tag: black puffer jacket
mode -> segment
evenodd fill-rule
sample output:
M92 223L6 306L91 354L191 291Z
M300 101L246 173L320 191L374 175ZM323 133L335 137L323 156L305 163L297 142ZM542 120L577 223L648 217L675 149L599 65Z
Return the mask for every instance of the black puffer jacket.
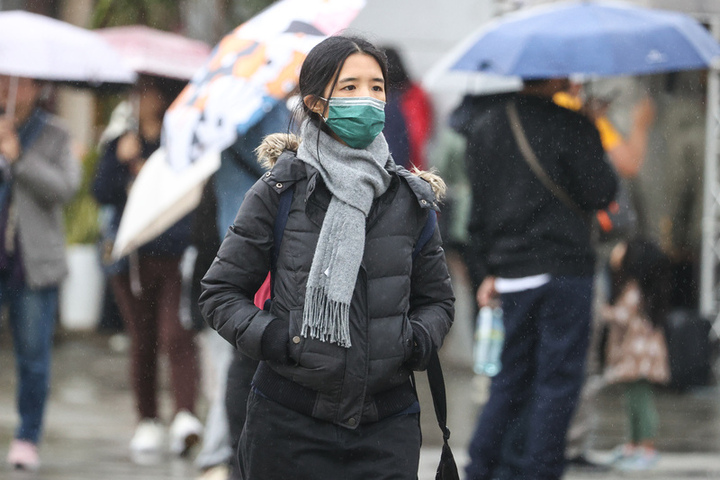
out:
M300 336L306 284L322 222L331 197L318 172L295 157L296 141L293 136L277 135L266 140L263 147L274 166L248 193L213 263L202 282L201 310L210 325L248 356L262 361L253 382L262 394L288 407L326 421L354 429L361 423L375 421L406 409L417 400L410 381L411 368L425 369L428 355L412 363L414 331L439 348L452 323L454 312L454 300L438 229L413 262L412 252L431 208L436 208L435 196L429 183L400 167L391 170L392 180L387 192L375 200L367 220L365 251L351 304L350 321L352 347L347 348ZM269 272L273 238L273 229L281 192L294 186L293 200L279 250L274 283L275 295L269 313L254 307L253 296ZM287 360L283 361L264 352L263 337L279 325L285 326L279 335L287 346Z

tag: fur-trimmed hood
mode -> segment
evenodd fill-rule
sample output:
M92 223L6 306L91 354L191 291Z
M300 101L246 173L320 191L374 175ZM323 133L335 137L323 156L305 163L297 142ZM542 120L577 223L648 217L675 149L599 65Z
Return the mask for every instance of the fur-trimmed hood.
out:
M286 150L297 152L301 139L298 135L282 133L277 133L266 136L261 144L257 147L255 151L259 163L268 170L271 170L282 153ZM445 183L439 175L433 172L420 170L416 167L410 172L429 183L432 189L437 201L441 201L445 196L447 187Z

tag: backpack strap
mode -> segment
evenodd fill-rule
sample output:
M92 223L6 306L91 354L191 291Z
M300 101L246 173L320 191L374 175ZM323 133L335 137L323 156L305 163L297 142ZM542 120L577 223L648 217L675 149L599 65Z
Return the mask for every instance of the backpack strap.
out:
M456 463L448 442L450 437L450 431L447 425L447 410L446 391L443 374L437 350L433 348L427 370L428 381L438 424L443 434L443 444L440 461L436 473L436 480L459 480L459 476ZM425 224L421 232L412 254L413 261L431 238L437 225L437 215L435 210L430 210Z
M274 295L274 283L276 267L280 249L293 198L294 190L294 184L280 194L278 209L275 219L273 230L273 244L271 252L270 279L270 298L267 298L264 303L264 310L269 311L271 302Z
M422 249L432 237L436 227L437 223L437 215L435 210L429 210L428 217L415 246L412 253L412 259L414 260L419 254Z

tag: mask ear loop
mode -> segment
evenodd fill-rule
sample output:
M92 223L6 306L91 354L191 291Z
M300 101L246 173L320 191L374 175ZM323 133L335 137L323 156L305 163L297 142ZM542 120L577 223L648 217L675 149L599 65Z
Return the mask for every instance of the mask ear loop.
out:
M324 123L326 123L327 119L327 118L324 114L330 115L329 114L329 99L323 98L325 97L318 96L318 100L319 99L325 102L325 105L323 109L323 113L319 115L323 122Z

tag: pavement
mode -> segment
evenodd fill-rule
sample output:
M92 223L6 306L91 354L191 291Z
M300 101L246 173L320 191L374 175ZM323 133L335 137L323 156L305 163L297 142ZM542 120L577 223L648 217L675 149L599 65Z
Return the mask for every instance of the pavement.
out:
M129 385L127 352L109 347L113 340L101 334L61 332L57 337L54 350L52 391L47 412L45 434L41 449L42 467L37 473L13 471L3 462L17 419L14 406L15 379L12 347L6 328L0 331L0 421L0 480L132 480L195 479L199 473L192 463L194 451L186 459L164 454L151 458L131 459L127 446L136 425ZM687 393L660 392L658 398L661 426L657 444L662 456L659 464L651 471L628 474L620 472L590 473L569 470L564 478L568 480L630 478L650 478L659 480L720 479L720 390L716 387L706 387ZM449 426L452 432L451 444L460 468L467 462L466 447L487 388L485 379L475 376L465 362L458 361L451 348L443 356L449 403ZM599 406L599 423L592 439L595 459L602 460L614 446L623 441L624 417L622 402L617 390L607 389L601 395ZM441 437L434 415L424 375L418 376L421 403L426 413L422 415L423 443L419 480L433 480L440 453ZM165 375L161 402L162 410L168 418L172 407L166 388L167 379ZM207 401L201 401L200 412L207 410Z

